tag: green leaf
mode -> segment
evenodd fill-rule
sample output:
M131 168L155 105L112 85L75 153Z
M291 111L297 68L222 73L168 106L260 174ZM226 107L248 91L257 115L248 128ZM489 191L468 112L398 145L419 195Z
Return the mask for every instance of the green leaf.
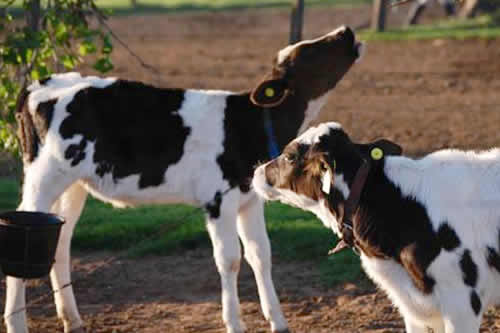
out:
M103 37L103 44L102 53L105 54L109 54L112 52L113 48L112 41L111 43L111 38L109 34L108 34Z
M81 43L79 47L79 54L82 56L95 53L97 50L97 48L95 44L91 41L85 41Z
M109 57L102 57L98 59L94 65L93 68L102 73L108 72L109 71L113 69L113 65Z
M65 24L63 23L59 23L55 28L55 37L57 41L59 44L63 44L69 39L69 35L68 30Z
M70 54L66 54L61 57L61 61L63 65L66 69L72 69L76 66L77 62L77 61L76 57Z

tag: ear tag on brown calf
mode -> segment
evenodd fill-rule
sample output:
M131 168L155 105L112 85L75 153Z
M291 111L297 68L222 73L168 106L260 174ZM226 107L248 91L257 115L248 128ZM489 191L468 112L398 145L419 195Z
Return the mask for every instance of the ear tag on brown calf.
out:
M266 97L267 97L271 98L275 96L275 92L273 88L268 87L268 88L265 89L265 93Z
M327 194L329 194L331 189L332 175L330 170L329 169L323 173L322 178L322 191Z
M323 173L322 178L322 190L324 193L329 194L331 190L332 179L333 177L332 172L329 168ZM332 163L332 169L335 170L336 168L336 164L335 159Z
M370 153L372 159L375 160L380 160L384 157L384 153L383 150L377 147L376 147L372 149Z

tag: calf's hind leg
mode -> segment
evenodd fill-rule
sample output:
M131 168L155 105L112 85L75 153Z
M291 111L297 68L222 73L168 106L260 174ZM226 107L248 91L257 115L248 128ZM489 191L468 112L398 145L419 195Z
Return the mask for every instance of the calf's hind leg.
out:
M34 162L29 165L25 166L25 181L23 187L23 195L21 204L17 210L48 212L54 203L58 198L66 189L70 185L75 181L66 173L62 172L58 161L47 155L40 155ZM4 318L8 333L28 333L26 318L25 299L25 280L7 276L6 281L7 286L6 301L4 312Z
M218 271L220 275L222 291L222 303L223 319L228 333L241 333L245 331L245 327L240 318L240 309L237 286L237 279L240 267L241 253L240 245L237 232L236 221L239 197L239 192L233 189L224 196L222 203L218 212L209 212L207 218L207 227L212 243L213 249L213 253Z
M54 296L58 317L63 320L64 328L64 332L83 332L82 326L83 322L78 311L74 295L72 286L68 285L71 281L70 246L74 228L82 212L88 193L80 184L74 183L65 191L52 208L52 212L65 218L66 222L62 229L55 257L55 262L50 274L52 288L55 292Z

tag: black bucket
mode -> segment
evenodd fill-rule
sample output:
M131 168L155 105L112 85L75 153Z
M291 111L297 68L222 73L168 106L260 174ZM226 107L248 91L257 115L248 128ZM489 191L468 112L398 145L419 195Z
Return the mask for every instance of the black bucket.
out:
M12 211L0 214L0 262L2 270L4 274L20 278L39 278L48 274L53 264L61 227L64 222L62 218L53 214L37 212Z

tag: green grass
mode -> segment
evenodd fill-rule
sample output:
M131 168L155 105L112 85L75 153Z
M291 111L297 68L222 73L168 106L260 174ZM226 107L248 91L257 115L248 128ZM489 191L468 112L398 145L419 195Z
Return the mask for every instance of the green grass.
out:
M204 224L204 217L201 210L183 205L149 206L127 209L116 209L90 198L75 231L72 248L82 251L103 250L119 251L131 256L140 256L148 254L164 255L199 247L210 248L210 242ZM336 240L331 231L327 229L311 214L273 202L266 207L266 215L267 225L272 245L273 254L286 261L313 261L318 264L324 282L330 285L340 282L357 280L361 275L359 260L351 251L346 251L331 258L327 257L327 251L335 245ZM18 201L18 184L12 180L0 179L0 211L15 209ZM157 237L155 236L159 230L168 230Z
M395 29L386 31L382 33L376 33L368 31L361 32L361 38L365 40L406 40L429 39L435 39L450 38L455 39L478 38L495 38L500 37L500 22L499 18L491 15L485 15L469 20L448 20L429 25L419 25L408 28Z

